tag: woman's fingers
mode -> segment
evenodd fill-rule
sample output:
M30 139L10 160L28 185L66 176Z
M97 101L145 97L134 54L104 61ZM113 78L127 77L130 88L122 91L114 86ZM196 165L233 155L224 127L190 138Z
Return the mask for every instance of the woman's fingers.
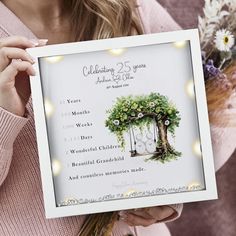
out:
M34 47L39 45L39 42L36 40L30 40L24 37L20 36L11 36L11 37L0 39L0 50L3 47L13 47L22 48L24 49Z
M174 209L168 206L159 206L157 207L151 207L146 209L146 212L151 216L157 220L155 221L160 221L170 217L171 216L175 213Z
M156 220L152 218L153 219L148 218L144 218L141 216L135 215L131 213L125 213L122 217L121 215L122 220L124 220L128 225L133 226L142 226L146 227L151 225L155 223L156 221Z
M0 50L3 47L13 47L25 49L28 48L40 46L45 46L47 44L48 40L49 39L28 39L22 36L13 36L9 37L0 39Z
M155 207L145 208L134 210L124 211L119 211L120 219L124 221L129 225L132 226L145 226L143 227L149 226L152 224L163 221L163 220L167 219L172 216L176 212L171 207L167 206L159 206Z
M20 36L14 36L12 37L8 37L0 40L0 106L13 113L21 116L24 114L25 110L24 106L25 104L24 98L28 98L30 91L25 89L29 87L29 81L28 79L21 82L19 80L26 77L25 74L26 73L30 76L34 76L35 72L32 65L34 63L34 59L27 53L25 49L39 46L43 46L47 44L47 40L37 40L39 39L30 40L24 37ZM18 72L26 72L19 75L17 81L16 78ZM26 86L26 88L23 85L24 83Z
M11 61L13 59L21 59L21 60L30 62L32 65L34 62L33 58L25 51L25 50L17 48L6 47L2 47L1 49L0 47L0 72L4 70Z
M133 214L134 215L135 215L148 219L153 219L153 215L152 217L150 214L149 215L145 209L147 208L142 208L140 209L130 210L126 212Z
M25 51L25 48L27 48L46 45L48 41L47 39L31 40L27 39L27 38L19 36L14 36L6 38L0 39L0 72L4 70L11 62L12 59L20 59L24 61L27 61L33 64L34 63L34 59Z
M35 71L33 67L32 68L32 64L26 61L14 61L1 73L0 74L0 87L3 88L7 86L14 87L15 81L15 76L19 73L17 72L25 71L29 76L33 76L35 75Z

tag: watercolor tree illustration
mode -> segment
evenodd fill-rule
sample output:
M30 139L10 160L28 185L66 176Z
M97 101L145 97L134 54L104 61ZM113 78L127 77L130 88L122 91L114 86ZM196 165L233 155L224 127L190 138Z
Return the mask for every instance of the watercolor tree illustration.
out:
M136 141L134 138L134 129L139 129L141 133L145 128L149 130L153 128L155 146L155 150L151 153L152 155L146 160L152 160L161 161L162 163L176 159L182 155L181 152L176 151L174 147L170 145L168 138L169 132L174 138L175 134L175 130L179 125L181 119L180 114L176 107L167 97L157 93L152 93L148 95L122 97L118 98L112 108L110 109L109 116L105 122L106 127L113 133L116 135L119 144L124 148L126 144L125 139L125 134L129 132L131 147L131 156L134 157L139 155L136 149ZM132 142L134 142L134 147L132 146Z

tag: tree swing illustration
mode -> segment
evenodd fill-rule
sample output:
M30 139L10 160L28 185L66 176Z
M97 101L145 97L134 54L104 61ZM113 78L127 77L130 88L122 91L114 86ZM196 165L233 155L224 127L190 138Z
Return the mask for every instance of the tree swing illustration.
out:
M150 95L134 96L121 97L117 99L114 105L110 111L109 116L105 123L109 130L116 135L118 142L122 148L125 148L126 142L124 137L125 133L129 134L130 149L131 157L149 155L153 155L147 160L154 160L164 162L173 160L182 155L181 152L176 151L174 147L170 145L168 138L168 132L174 137L176 127L178 127L181 119L179 112L173 103L165 96L161 95L158 93L151 93ZM148 130L146 137L146 142L141 141L144 129ZM137 130L141 133L137 135Z

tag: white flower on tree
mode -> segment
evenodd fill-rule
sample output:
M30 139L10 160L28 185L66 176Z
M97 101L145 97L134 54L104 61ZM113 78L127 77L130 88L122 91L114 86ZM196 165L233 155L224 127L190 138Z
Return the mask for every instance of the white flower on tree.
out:
M149 105L151 108L154 107L155 107L155 103L154 102L150 102Z
M169 120L166 120L164 124L167 126L171 123L170 122Z
M114 120L113 123L114 125L118 126L120 124L119 120Z
M138 118L142 118L144 116L143 113L139 113L138 116Z

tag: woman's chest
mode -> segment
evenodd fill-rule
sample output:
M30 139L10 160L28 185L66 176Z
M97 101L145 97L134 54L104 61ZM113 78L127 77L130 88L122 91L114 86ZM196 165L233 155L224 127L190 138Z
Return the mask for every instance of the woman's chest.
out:
M52 30L53 29L48 29L46 28L42 30L37 30L37 29L33 32L39 40L40 39L48 39L48 44L58 44L62 43L73 42L74 40L73 34L71 30L68 27L64 26L64 27L62 26L61 28Z

